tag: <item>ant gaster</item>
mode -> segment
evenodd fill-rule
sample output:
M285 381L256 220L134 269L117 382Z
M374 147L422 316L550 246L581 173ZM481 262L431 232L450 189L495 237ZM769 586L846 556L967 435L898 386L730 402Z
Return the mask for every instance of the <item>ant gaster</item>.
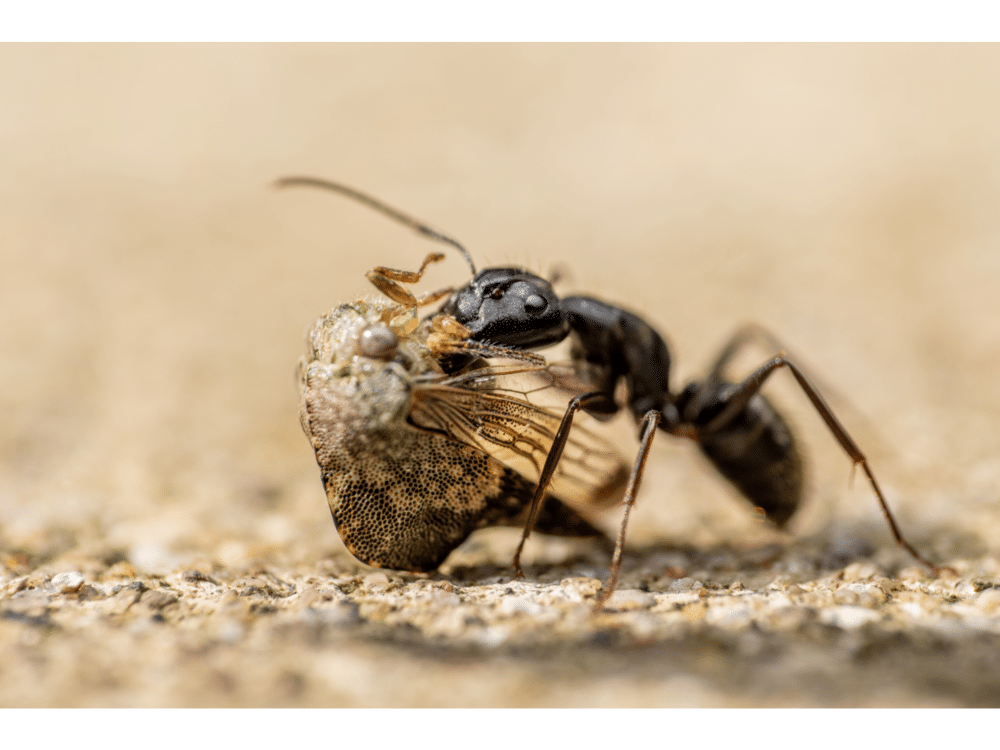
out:
M608 579L596 604L600 609L617 587L627 525L656 431L694 440L710 463L777 527L785 525L800 505L803 487L803 459L788 424L760 390L774 371L787 368L849 458L864 471L897 543L921 563L939 572L903 538L866 457L801 370L781 351L740 382L730 382L722 376L729 362L761 329L748 326L738 332L723 349L707 376L674 393L670 386L670 354L664 339L646 321L627 310L587 296L558 297L548 281L519 267L491 267L477 273L466 250L455 240L349 187L312 178L284 178L278 185L315 185L352 197L429 237L460 249L474 274L470 283L453 293L436 315L450 315L469 330L468 341L485 345L527 350L543 348L571 338L571 356L578 373L594 389L570 400L541 471L513 565L518 576L523 575L519 558L536 520L568 438L575 414L581 409L598 419L607 419L625 406L640 426L640 448L631 471L624 496L624 511ZM458 354L443 359L444 370L456 373L471 363L472 355ZM615 397L619 382L624 382L626 404L619 404Z

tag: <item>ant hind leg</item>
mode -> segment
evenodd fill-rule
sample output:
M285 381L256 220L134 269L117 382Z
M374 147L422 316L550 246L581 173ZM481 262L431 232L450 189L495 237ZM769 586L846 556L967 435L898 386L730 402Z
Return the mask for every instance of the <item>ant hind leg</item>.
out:
M796 381L843 450L856 466L860 466L868 480L897 544L905 549L913 558L933 571L937 576L942 570L926 559L904 538L886 501L880 486L864 454L802 371L783 352L766 363L727 393L725 407L699 430L703 433L723 432L726 425L749 404L751 398L757 394L769 376L780 367L788 367Z

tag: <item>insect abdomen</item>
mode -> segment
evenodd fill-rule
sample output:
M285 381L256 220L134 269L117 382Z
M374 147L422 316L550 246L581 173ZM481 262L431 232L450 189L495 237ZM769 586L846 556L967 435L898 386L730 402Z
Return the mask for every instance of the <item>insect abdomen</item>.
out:
M484 453L442 436L410 428L408 439L381 453L352 457L344 450L336 460L328 451L323 477L331 512L341 538L353 556L371 566L420 572L435 570L475 529L499 525L520 526L535 485ZM558 499L550 496L546 501L537 527L544 533L578 536L604 535Z
M757 394L728 423L713 430L699 432L700 448L722 475L779 527L784 525L796 511L802 496L804 477L802 457L790 428L784 419L763 396Z

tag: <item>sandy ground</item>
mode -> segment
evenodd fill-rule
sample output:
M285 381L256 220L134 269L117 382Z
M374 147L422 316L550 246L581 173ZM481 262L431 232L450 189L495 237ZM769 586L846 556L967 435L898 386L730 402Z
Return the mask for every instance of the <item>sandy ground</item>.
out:
M0 47L0 217L3 272L0 276L0 706L1000 706L1000 436L995 428L1000 407L1000 309L995 298L1000 276L1000 48L984 46L7 46ZM531 538L526 580L512 582L508 565L518 533L502 529L476 534L433 576L371 570L347 555L332 525L312 453L298 425L294 370L307 328L322 311L370 291L363 273L376 264L413 268L433 246L361 207L327 194L270 190L272 179L310 173L357 185L461 238L481 266L512 262L565 274L560 287L623 302L659 326L673 346L676 385L703 372L729 334L745 320L766 324L815 375L869 457L905 532L923 553L955 571L935 579L895 547L862 476L848 486L849 464L789 377L780 374L767 390L794 423L810 458L809 496L787 535L767 529L689 446L663 439L655 446L629 537L621 590L604 614L591 611L610 553L598 543ZM454 257L428 274L429 288L466 280L464 265ZM637 442L626 420L608 428L629 455ZM757 350L739 363L748 370L774 352Z

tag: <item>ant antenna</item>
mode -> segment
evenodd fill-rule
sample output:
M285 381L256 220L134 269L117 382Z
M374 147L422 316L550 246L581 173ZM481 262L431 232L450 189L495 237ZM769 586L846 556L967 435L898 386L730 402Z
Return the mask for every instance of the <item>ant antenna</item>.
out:
M301 186L321 188L335 192L355 200L379 212L429 238L452 246L460 252L468 264L474 277L476 273L476 269L469 253L457 240L405 214L366 194L342 184L318 178L298 176L279 178L273 185L278 188Z

